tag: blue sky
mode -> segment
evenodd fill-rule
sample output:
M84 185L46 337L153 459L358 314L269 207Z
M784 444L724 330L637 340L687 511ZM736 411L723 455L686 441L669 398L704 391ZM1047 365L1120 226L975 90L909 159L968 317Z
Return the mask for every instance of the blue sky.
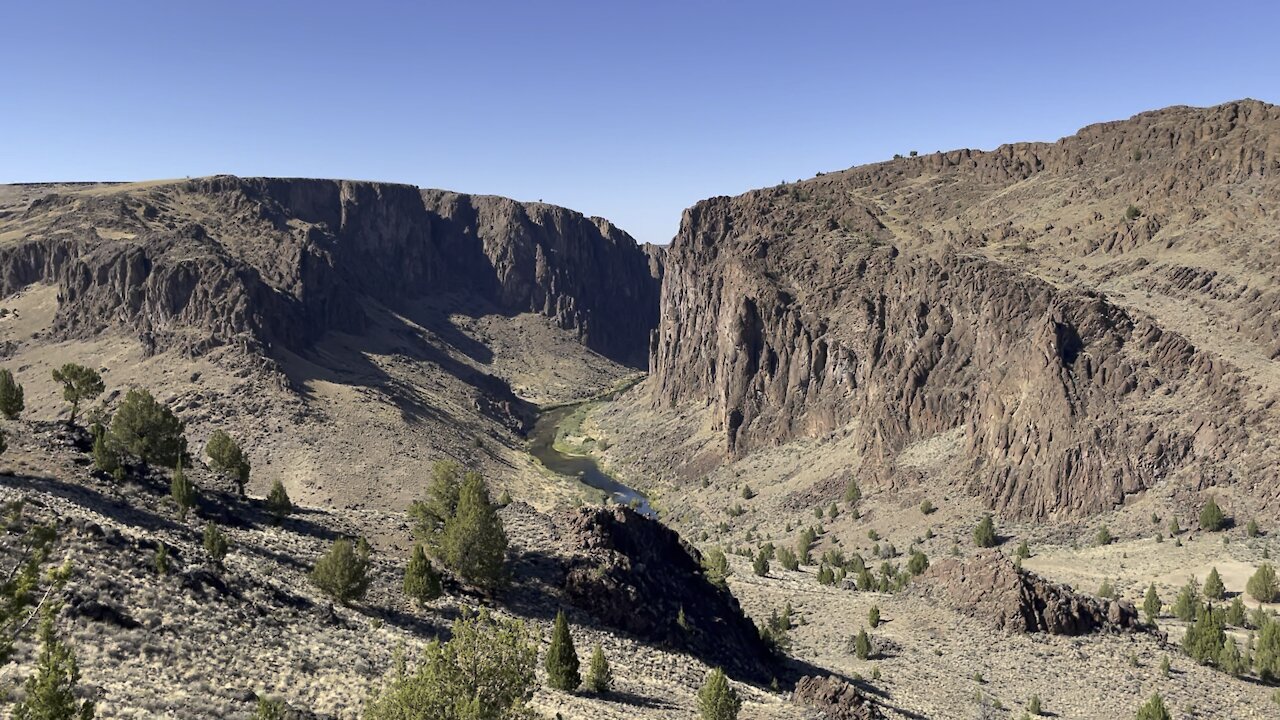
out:
M1087 2L662 2L266 2L42 2L9 3L0 21L0 59L7 71L0 92L0 182L143 179L221 173L375 179L552 202L609 218L642 241L667 242L676 231L682 209L701 199L892 157L897 152L992 146L1014 140L1053 140L1084 125L1172 104L1208 105L1248 96L1280 103L1280 3Z

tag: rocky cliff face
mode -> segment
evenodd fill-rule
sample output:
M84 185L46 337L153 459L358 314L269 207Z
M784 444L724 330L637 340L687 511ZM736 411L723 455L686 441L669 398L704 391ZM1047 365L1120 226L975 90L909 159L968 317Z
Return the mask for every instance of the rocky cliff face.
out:
M344 181L215 177L168 184L96 186L40 195L26 207L6 208L0 227L15 238L0 249L0 292L8 294L34 282L57 282L63 294L56 330L67 335L88 335L108 326L123 326L147 340L196 352L230 342L302 348L328 330L359 332L365 324L364 302L371 299L394 309L410 300L450 292L479 301L474 311L539 312L578 332L584 343L610 357L634 363L642 361L657 311L657 283L649 258L627 234L605 222L552 206L423 190L404 185Z
M665 263L661 320L651 357L653 401L659 406L710 402L728 456L854 423L865 474L892 481L897 455L911 444L950 431L963 431L965 451L952 471L993 507L1013 515L1081 514L1107 508L1177 472L1193 477L1193 487L1246 478L1278 462L1256 429L1275 426L1280 384L1271 369L1275 337L1266 335L1280 283L1274 272L1280 249L1269 215L1280 192L1280 108L1245 101L1206 110L1176 108L1090 128L1054 144L1026 144L901 159L799 183L704 201L687 211Z

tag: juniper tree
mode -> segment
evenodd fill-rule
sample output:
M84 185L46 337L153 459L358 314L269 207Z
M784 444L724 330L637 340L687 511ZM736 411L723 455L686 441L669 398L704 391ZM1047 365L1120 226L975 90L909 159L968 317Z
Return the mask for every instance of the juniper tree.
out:
M9 370L4 368L0 368L0 412L7 420L17 420L25 406L24 401L24 391L22 385L18 384Z
M492 590L498 587L504 579L504 566L508 541L502 523L490 499L484 480L478 473L468 473L459 490L459 498L455 512L444 526L441 555L447 567L465 581L481 588Z
M1098 591L1098 597L1110 599L1115 599L1115 591L1108 577L1104 579Z
M95 468L109 475L114 475L120 467L120 461L118 453L110 445L105 432L96 434L93 445L92 454Z
M929 561L926 554L918 550L913 552L907 564L907 568L911 575L917 576L923 573L929 566Z
M1249 670L1234 639L1229 636L1225 636L1217 657L1217 666L1224 672L1233 676L1240 676Z
M250 477L251 467L249 460L238 443L224 431L219 429L212 434L207 442L205 451L211 461L211 467L216 471L230 478L236 483L239 494L243 497Z
M1256 600L1262 603L1270 603L1280 601L1280 584L1278 584L1276 572L1273 566L1269 563L1262 563L1247 583L1246 588L1247 593Z
M437 461L432 467L432 476L428 483L426 499L417 501L411 504L409 514L414 523L414 531L418 540L437 553L442 545L445 525L456 514L461 488L461 467L454 461Z
M880 624L881 616L878 605L874 605L869 609L868 616L868 623L870 627L874 629Z
M1252 538L1256 538L1260 534L1259 527L1255 519L1250 519L1246 525L1246 536Z
M1200 605L1198 590L1193 577L1188 582L1180 591L1173 607L1174 615L1184 622L1194 621Z
M420 543L415 545L406 569L403 585L404 592L420 606L441 596L442 592L442 587L440 575L430 563Z
M611 669L599 643L596 643L593 648L586 680L586 687L591 691L598 694L608 693L611 688L613 679Z
M867 660L870 656L872 652L872 645L868 634L865 628L863 627L853 641L854 651L857 657L862 660Z
M1195 623L1188 629L1183 641L1183 649L1191 657L1201 664L1216 664L1225 638L1223 615L1210 604L1198 609Z
M1105 546L1109 545L1114 541L1114 537L1107 526L1104 524L1098 529L1095 539L1096 545L1101 546Z
M997 539L992 515L988 513L982 519L974 531L974 537L975 543L978 547L987 548L994 547L997 543Z
M53 380L63 386L63 399L71 403L71 408L68 423L74 424L81 402L90 401L97 397L105 390L105 386L100 375L96 370L80 365L72 363L67 363L52 372Z
M579 672L580 664L574 645L565 613L561 610L557 614L545 664L549 686L555 689L568 692L575 691L582 682Z
M1152 696L1139 710L1135 717L1135 720L1172 720L1170 715L1164 704L1162 697L1157 693Z
M311 582L326 595L344 605L363 597L367 591L370 581L369 575L371 550L366 540L361 537L354 545L348 538L337 538L327 553L318 559L310 575Z
M283 484L278 478L274 482L266 500L266 507L278 523L293 512L293 505Z
M1226 614L1226 622L1230 625L1236 627L1244 627L1246 621L1244 604L1240 596L1236 595L1228 607Z
M736 692L729 684L727 678L721 669L716 668L709 673L698 693L698 704L701 720L736 720L741 707L742 703Z
M226 536L214 522L210 521L205 525L203 536L203 545L207 556L214 565L221 565L228 551L228 542Z
M177 507L178 516L181 521L185 520L190 509L195 505L197 497L196 489L187 477L179 461L171 479L170 488L170 494Z
M1200 515L1200 525L1203 530L1208 531L1220 531L1225 525L1225 515L1212 496L1202 509Z
M770 570L770 564L768 558L764 549L762 548L756 557L753 562L753 570L756 576L767 577Z
M1254 665L1260 678L1264 681L1270 683L1280 682L1280 620L1269 619L1262 623L1258 633L1258 638L1254 655Z
M59 639L54 626L57 604L46 606L40 623L39 636L41 647L34 672L24 684L24 698L13 707L13 720L90 720L94 717L95 707L92 701L77 701L75 689L80 679L78 664L73 650Z
M714 585L722 588L727 587L727 578L731 573L727 558L722 549L717 546L710 549L702 557L702 565L705 578Z
M799 560L795 553L789 548L784 546L776 548L776 556L779 563L784 569L794 572L798 570L799 566Z
M1016 559L1023 560L1028 559L1031 555L1028 543L1026 540L1022 540L1016 549L1014 555Z
M130 389L112 419L109 438L112 447L131 454L148 464L157 464L167 467L175 467L185 450L184 425L168 407L158 402L146 389Z
M158 575L167 575L169 567L169 554L167 546L160 541L153 556L153 566Z
M56 526L35 523L25 515L25 501L19 500L0 505L5 533L16 536L13 546L17 557L0 577L0 665L7 663L11 658L15 642L25 634L40 607L40 599L55 597L71 572L68 564L56 569L50 567L49 559L58 537Z
M1225 594L1225 588L1216 567L1213 567L1207 577L1203 587L1203 594L1206 598L1214 600L1220 600L1224 598Z
M1144 599L1143 607L1147 622L1154 626L1162 608L1162 603L1155 586L1152 582L1146 592Z

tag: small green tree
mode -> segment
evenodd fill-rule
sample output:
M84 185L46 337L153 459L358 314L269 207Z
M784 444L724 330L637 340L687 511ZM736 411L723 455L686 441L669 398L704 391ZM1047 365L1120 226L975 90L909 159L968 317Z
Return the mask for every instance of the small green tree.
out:
M244 496L246 487L250 477L251 466L247 457L238 443L223 430L216 430L210 437L206 445L206 453L211 461L210 465L216 471L231 478L236 484L240 495Z
M0 368L0 412L7 420L15 420L19 417L25 406L23 387L15 381L14 377L8 369Z
M708 550L702 557L702 564L704 575L709 582L718 587L727 587L727 578L731 572L726 555L720 547L716 546Z
M1125 211L1125 217L1126 221L1133 221L1141 215L1141 211L1134 205L1130 204Z
M477 473L468 473L460 488L456 513L445 523L441 555L446 566L465 581L487 590L496 589L505 578L505 561L508 542L502 523L490 498L483 478Z
M1168 529L1170 536L1176 536L1181 533L1181 529L1179 524L1177 518L1171 518L1169 524Z
M1246 525L1246 536L1252 538L1258 537L1260 533L1259 527L1255 519L1250 519Z
M205 525L203 536L203 546L210 561L216 565L221 565L228 551L228 541L225 535L214 522L210 521Z
M100 433L95 436L92 451L93 460L96 469L113 477L120 468L120 461L118 453L110 447L108 439L105 433Z
M1188 630L1183 640L1183 649L1191 657L1201 664L1216 664L1225 638L1224 627L1224 620L1221 613L1210 604L1202 607L1198 610L1195 622Z
M1104 524L1098 529L1095 539L1096 546L1105 546L1109 545L1114 541L1114 537L1108 527Z
M799 560L795 553L790 548L784 547L777 547L775 551L776 557L779 563L784 569L794 572L799 569Z
M1254 664L1260 678L1266 682L1271 683L1280 682L1280 620L1268 620L1262 624L1259 630L1257 643L1254 655Z
M1098 597L1110 599L1115 599L1116 593L1109 579L1108 578L1104 578L1103 582L1098 591Z
M1244 627L1246 621L1245 608L1241 598L1238 594L1227 608L1226 617L1227 624L1236 627Z
M873 629L879 626L881 618L881 614L878 605L873 605L868 612L868 624Z
M266 507L278 523L293 512L294 508L286 489L280 479L276 479L273 484L266 500Z
M458 463L451 461L438 461L433 465L431 478L428 482L426 499L417 501L411 504L409 512L418 541L424 543L435 552L438 552L443 542L445 526L456 513L460 496L462 472Z
M1219 650L1217 658L1217 666L1224 672L1230 675L1238 677L1249 670L1237 644L1234 639L1229 636L1224 636L1223 644Z
M1146 592L1144 599L1143 607L1147 622L1154 626L1160 614L1162 607L1162 603L1155 586L1152 582Z
M1135 717L1135 720L1172 720L1170 715L1164 704L1162 697L1157 693L1152 696L1139 710Z
M52 372L53 380L63 386L63 399L71 403L71 408L68 423L74 425L81 402L92 401L105 390L105 386L100 375L97 371L87 367L72 363L67 363Z
M920 509L921 513L925 515L929 515L935 512L936 508L930 500L926 498L926 499L921 502Z
M1225 594L1225 587L1217 570L1214 566L1207 577L1203 587L1203 596L1212 600L1220 600L1224 598Z
M844 502L851 504L855 504L861 499L862 495L859 485L856 481L851 480L846 487L844 495Z
M326 595L344 605L364 597L370 582L369 574L371 550L366 540L362 537L354 544L347 538L338 538L332 545L327 553L318 559L310 575L311 582Z
M1027 540L1022 540L1016 549L1014 555L1017 560L1024 560L1030 558L1031 554Z
M735 690L730 686L727 678L721 669L716 668L709 673L698 693L698 704L701 720L736 720L742 704L741 700Z
M441 596L442 592L441 577L431 564L426 555L422 545L419 543L414 546L405 574L403 586L404 592L420 606Z
M923 551L916 550L911 555L908 561L907 568L912 576L917 576L922 574L929 566L929 561L927 556Z
M770 565L768 557L765 550L761 549L753 562L753 572L760 577L767 577L770 570Z
M1181 589L1173 607L1174 615L1184 622L1194 621L1200 605L1198 589L1192 577L1185 586Z
M169 554L167 546L160 541L153 556L153 566L157 574L162 576L167 574L169 569Z
M156 401L149 391L142 389L130 389L112 419L109 438L112 447L128 452L148 464L157 464L167 467L175 467L185 450L184 425L169 408Z
M977 547L988 548L994 547L997 543L997 538L992 515L988 513L982 519L974 531L974 540Z
M574 692L582 682L579 672L580 664L572 638L565 613L561 610L557 614L545 664L549 686L555 689L568 692Z
M1213 497L1210 497L1208 501L1202 509L1200 515L1200 525L1203 530L1208 531L1218 531L1224 528L1226 520L1224 513L1218 505Z
M587 688L592 692L598 694L603 694L610 691L613 679L611 669L599 643L595 643L589 663L589 668L586 683Z
M860 660L866 660L871 656L872 650L872 646L870 638L865 628L859 631L853 642L855 654Z
M94 703L90 701L77 701L74 690L81 679L74 651L59 639L54 628L54 619L57 607L56 603L46 607L41 619L39 633L41 648L33 675L29 677L24 685L25 697L13 709L13 720L91 720L95 713Z
M285 720L288 716L288 708L286 703L281 699L259 696L257 702L254 715L252 720Z
M1277 581L1276 572L1272 564L1263 562L1247 583L1246 592L1257 601L1264 603L1270 603L1280 601L1280 585Z
M175 503L180 521L185 521L190 509L195 506L197 495L195 487L186 476L180 460L173 474L170 486L170 495Z
M831 568L825 564L821 564L816 577L817 580L821 585L828 586L835 584L835 575Z

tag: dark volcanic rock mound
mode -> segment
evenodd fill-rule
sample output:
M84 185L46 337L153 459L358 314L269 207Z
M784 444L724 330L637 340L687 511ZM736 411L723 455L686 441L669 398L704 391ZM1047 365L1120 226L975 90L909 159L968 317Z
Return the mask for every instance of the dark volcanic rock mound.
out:
M772 678L770 654L753 623L744 614L730 591L713 586L703 575L698 551L661 523L642 516L623 506L582 508L570 511L560 520L569 557L564 589L569 600L604 624L652 642L659 642L680 648L737 677L757 682L767 682ZM680 627L676 620L683 609L687 628Z
M827 720L878 720L884 717L882 712L862 693L848 683L835 677L805 676L797 682L793 692L792 699L795 704L819 710Z
M1137 611L1130 602L1102 599L1077 593L1066 586L1050 582L1015 565L1008 557L997 551L982 551L970 558L947 558L932 565L923 576L921 586L928 593L962 613L998 629L1016 632L1041 632L1060 635L1081 635L1090 633L1132 630L1140 627Z

